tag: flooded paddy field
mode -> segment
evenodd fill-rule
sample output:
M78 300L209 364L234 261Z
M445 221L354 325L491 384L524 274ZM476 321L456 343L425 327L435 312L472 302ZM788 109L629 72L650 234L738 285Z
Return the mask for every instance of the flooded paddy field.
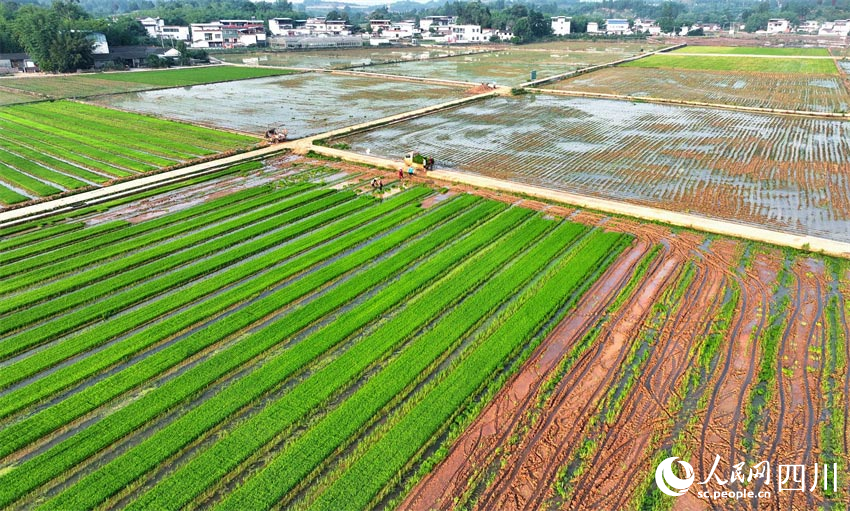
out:
M300 51L268 51L213 54L215 58L230 63L260 66L272 66L302 68L341 69L406 61L415 61L484 52L488 49L479 47L459 48L417 47L407 47L403 48L348 48Z
M417 61L371 66L366 71L399 75L485 83L493 82L502 85L517 85L530 80L532 71L537 71L537 78L557 75L590 66L611 62L632 56L631 53L583 50L579 51L553 48L549 50L540 48L531 50L511 50L455 57L429 61Z
M808 111L832 113L850 111L850 96L840 77L833 75L811 75L780 73L738 73L730 72L663 69L650 69L630 67L615 67L604 69L553 84L546 87L559 90L669 99L751 107Z
M394 158L412 149L435 156L438 166L546 187L699 214L850 242L849 124L844 122L637 103L537 95L514 98L495 98L340 139L357 151Z
M465 93L462 88L353 76L347 76L318 73L305 73L287 76L110 96L96 99L96 103L121 109L245 132L262 133L270 127L284 126L289 132L290 138L300 138L459 98Z

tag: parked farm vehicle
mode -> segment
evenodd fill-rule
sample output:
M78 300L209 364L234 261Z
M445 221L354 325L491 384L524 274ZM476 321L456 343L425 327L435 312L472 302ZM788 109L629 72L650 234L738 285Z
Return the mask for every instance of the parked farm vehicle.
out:
M272 143L278 143L286 141L288 135L288 131L282 127L277 128L271 128L265 132L265 139Z
M427 157L417 152L410 152L404 158L404 164L408 167L412 167L416 170L424 170L428 171L433 170L434 164L434 157Z

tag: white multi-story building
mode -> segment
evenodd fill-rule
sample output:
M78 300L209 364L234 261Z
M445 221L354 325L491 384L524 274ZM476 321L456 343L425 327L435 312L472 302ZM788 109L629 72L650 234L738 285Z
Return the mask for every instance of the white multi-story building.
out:
M451 32L448 38L447 42L454 43L479 43L485 41L480 25L450 25Z
M145 29L149 36L153 38L158 37L161 30L164 25L164 19L159 18L146 17L148 18L138 18L138 20L142 25Z
M800 24L797 28L797 32L803 33L816 34L819 32L820 27L820 23L818 21L810 20L809 21L805 21Z
M455 19L450 16L427 16L420 19L419 25L420 30L424 33L430 32L432 27L436 33L442 32L445 33L451 32L448 27L454 24Z
M624 19L607 19L606 22L606 34L615 34L619 35L624 34L631 34L628 20Z
M788 20L784 19L769 19L767 26L767 34L778 33L785 33L790 32L790 24Z
M272 18L268 20L269 31L275 36L290 36L295 35L295 21L291 18Z
M224 43L223 38L222 22L211 22L209 23L198 23L190 25L192 42L191 46L195 48L222 48Z
M177 26L165 25L164 20L158 17L154 18L149 17L147 18L139 18L138 20L143 26L150 37L155 38L186 41L191 40L190 26Z
M818 35L830 35L846 37L850 34L850 20L836 20L832 22L824 22L818 31Z
M551 24L552 30L554 35L558 36L569 35L571 32L571 22L572 18L564 16L557 16L555 17L551 17Z
M381 37L391 39L409 39L420 33L420 29L417 28L415 20L407 20L391 24L390 26L382 29L381 32Z

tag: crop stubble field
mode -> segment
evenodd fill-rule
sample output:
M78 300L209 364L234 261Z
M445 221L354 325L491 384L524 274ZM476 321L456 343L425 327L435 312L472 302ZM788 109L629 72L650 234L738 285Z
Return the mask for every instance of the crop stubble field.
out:
M438 166L541 186L699 214L846 241L850 240L850 208L847 169L849 123L823 119L786 117L696 108L540 95L491 99L339 139L350 145L353 151L393 157L413 148L436 157ZM522 123L517 122L517 112L522 112Z
M251 137L229 133L71 102L41 102L36 104L11 106L0 109L0 205L8 205L69 190L102 185L114 179L157 170L228 150L253 146L258 141Z
M847 364L848 263L581 212L484 192L486 200L454 188L437 192L425 186L391 187L381 201L368 192L369 169L288 157L271 164L246 164L207 180L87 210L43 227L0 232L0 318L0 504L51 509L108 507L137 508L199 506L220 509L364 509L372 507L510 509L670 508L650 483L658 456L682 455L702 474L718 452L726 459L771 457L782 462L844 458L844 417L820 410L847 410L842 375ZM783 495L783 505L846 505L844 490L837 494ZM708 507L689 494L685 509ZM740 402L737 418L727 408Z

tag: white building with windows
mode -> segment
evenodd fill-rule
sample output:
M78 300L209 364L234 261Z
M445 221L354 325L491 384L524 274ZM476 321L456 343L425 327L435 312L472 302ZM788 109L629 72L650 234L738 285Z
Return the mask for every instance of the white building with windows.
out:
M780 33L786 33L791 31L790 22L785 19L769 19L767 26L767 34Z
M155 18L147 17L137 19L145 29L149 37L172 40L189 41L191 40L190 26L177 26L165 25L163 18Z
M222 48L224 43L223 38L223 29L222 22L215 22L190 24L192 42L191 46L194 48Z
M571 22L572 18L564 16L557 16L555 17L551 17L551 24L552 30L554 35L558 36L569 35L571 32Z
M480 43L485 41L481 26L479 25L450 25L451 32L447 39L447 42L452 43Z
M624 19L607 19L606 22L606 34L614 35L618 35L631 34L628 20Z
M818 21L810 20L802 23L797 27L797 32L801 33L816 34L819 32L820 27L820 23Z
M454 24L455 19L451 16L427 16L419 19L419 29L424 33L429 33L433 27L433 33L442 33L446 34L450 32L449 27Z

